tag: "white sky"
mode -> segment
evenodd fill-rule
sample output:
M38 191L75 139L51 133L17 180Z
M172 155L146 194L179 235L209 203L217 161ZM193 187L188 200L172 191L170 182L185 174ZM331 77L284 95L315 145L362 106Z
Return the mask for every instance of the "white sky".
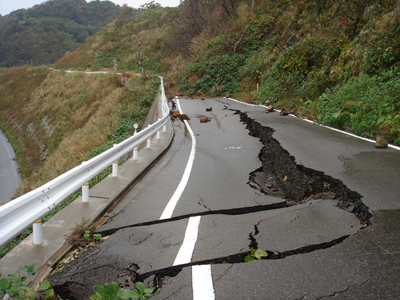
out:
M37 4L40 4L47 1L43 0L0 0L0 14L4 16L8 14L12 11L23 8L30 8ZM143 4L151 2L151 0L111 0L116 4L122 6L125 2L129 6L134 8L138 8ZM170 7L174 7L179 6L180 0L155 0L156 3L160 3L164 7L168 6ZM89 2L91 1L85 0Z

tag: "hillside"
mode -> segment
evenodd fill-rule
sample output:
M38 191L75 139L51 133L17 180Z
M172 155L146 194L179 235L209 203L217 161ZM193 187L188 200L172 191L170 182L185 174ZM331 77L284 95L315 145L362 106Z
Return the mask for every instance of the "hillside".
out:
M88 37L93 35L106 25L118 17L124 9L110 1L95 1L87 2L84 0L51 0L35 6L29 9L20 9L5 16L0 16L0 67L8 67L26 64L36 65L53 63L62 57L66 52L74 49L80 45Z
M307 118L372 138L378 134L386 137L390 141L400 145L400 81L399 77L400 51L400 1L381 0L361 1L298 0L256 1L222 0L215 1L193 0L183 2L178 8L167 11L147 9L142 16L113 22L94 37L87 40L81 47L65 56L56 65L64 68L82 66L95 69L111 67L113 59L117 59L119 68L142 72L153 72L166 74L169 94L178 93L201 96L224 96L228 94L242 100L257 103L268 103Z
M116 60L118 70L130 75L120 78L114 74L88 78L81 74L54 73L44 68L14 68L2 70L0 76L0 96L3 100L0 109L1 127L16 145L21 169L25 178L25 191L30 189L72 167L88 157L90 148L102 145L118 128L119 124L127 124L144 117L152 94L144 92L153 87L152 80L134 78L133 73L156 74L165 75L168 95L183 94L190 96L231 96L244 101L271 105L319 122L372 138L380 134L393 143L400 144L400 30L399 13L400 1L316 1L295 0L259 1L219 0L211 2L203 0L184 1L178 8L166 9L153 2L143 6L140 16L132 9L126 8L119 18L91 37L75 50L68 53L54 65L58 68L91 69L112 69ZM88 131L101 135L98 143L83 143L80 139ZM99 118L107 119L114 113L118 121L105 126ZM139 102L130 107L126 102L134 96ZM116 101L120 104L110 112L107 107ZM125 104L132 113L124 114L122 108ZM78 143L80 148L65 154L66 148L76 149ZM98 123L93 127L86 127L94 121ZM30 111L38 111L33 118ZM49 2L60 4L63 0Z
M143 78L134 74L125 73L122 77L114 73L104 74L92 74L59 72L40 67L21 67L6 69L0 72L0 126L14 147L24 182L21 192L25 193L41 185L107 149L120 142L133 134L133 123L142 125L157 91L159 81L158 77Z

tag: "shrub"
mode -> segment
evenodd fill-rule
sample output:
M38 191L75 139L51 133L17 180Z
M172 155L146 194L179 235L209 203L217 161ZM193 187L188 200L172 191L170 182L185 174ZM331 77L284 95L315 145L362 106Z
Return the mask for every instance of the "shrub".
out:
M396 67L377 75L371 76L365 74L351 79L346 83L342 85L326 91L319 99L318 106L318 112L320 115L320 121L324 124L344 129L349 129L362 136L373 137L378 133L384 134L390 141L399 143L400 131L400 71Z

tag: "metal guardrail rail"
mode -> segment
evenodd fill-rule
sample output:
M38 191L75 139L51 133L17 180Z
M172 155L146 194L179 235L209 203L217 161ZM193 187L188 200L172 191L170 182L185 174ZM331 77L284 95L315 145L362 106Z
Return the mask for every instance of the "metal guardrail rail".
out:
M125 155L156 134L167 123L169 116L169 109L162 78L160 77L161 83L157 97L161 96L161 99L155 99L159 104L162 117L155 122L129 138L118 144L115 144L114 147L70 170L38 188L7 203L0 207L0 248L24 230L49 213L61 202L68 196L77 190L91 179Z

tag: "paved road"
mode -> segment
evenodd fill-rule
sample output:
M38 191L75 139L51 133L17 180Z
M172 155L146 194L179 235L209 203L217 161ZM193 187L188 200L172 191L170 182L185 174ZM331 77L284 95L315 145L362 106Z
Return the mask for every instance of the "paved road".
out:
M16 189L21 181L20 176L17 170L18 165L13 159L15 154L7 138L4 133L0 131L0 203L7 202L15 195Z
M131 191L111 214L113 218L98 230L109 237L102 244L89 250L51 279L53 285L63 298L82 299L93 293L91 286L113 281L128 287L133 280L143 281L151 287L163 283L158 299L399 299L399 258L400 188L398 181L400 170L400 152L395 149L375 149L372 143L288 116L281 116L277 113L266 114L264 108L241 103L224 98L216 99L179 99L181 110L191 118L189 131L181 120L174 123L176 135L170 150L143 180ZM244 257L249 254L252 247L268 251L267 259L244 263ZM203 115L213 118L207 123L198 122ZM206 107L212 107L212 112L206 112Z

